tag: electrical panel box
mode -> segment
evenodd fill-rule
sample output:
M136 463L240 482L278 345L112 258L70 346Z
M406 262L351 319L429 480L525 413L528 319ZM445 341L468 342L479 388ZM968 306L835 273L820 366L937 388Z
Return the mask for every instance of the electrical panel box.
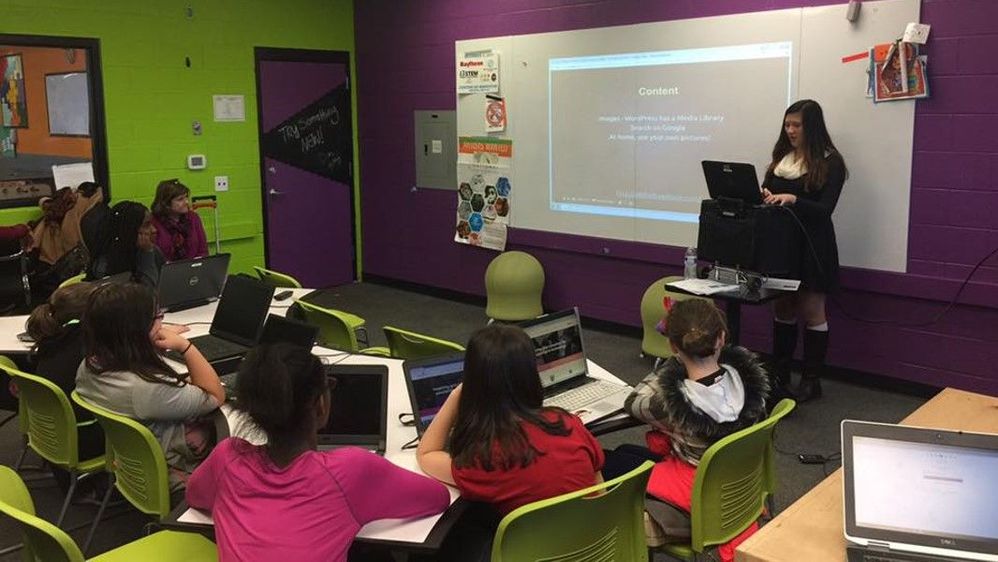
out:
M457 190L456 166L457 156L456 121L456 111L414 111L414 145L416 168L416 184L412 187Z

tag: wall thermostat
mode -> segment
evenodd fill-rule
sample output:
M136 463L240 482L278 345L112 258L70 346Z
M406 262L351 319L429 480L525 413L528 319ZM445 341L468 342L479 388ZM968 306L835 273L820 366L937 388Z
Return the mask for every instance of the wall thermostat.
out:
M206 168L206 157L203 155L189 155L187 158L187 165L188 169L193 170L201 170Z

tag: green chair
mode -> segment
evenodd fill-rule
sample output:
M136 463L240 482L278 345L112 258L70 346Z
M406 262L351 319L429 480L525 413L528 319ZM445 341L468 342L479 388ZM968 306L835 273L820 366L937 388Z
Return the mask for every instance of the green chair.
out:
M22 468L34 470L40 470L44 468L43 466L31 467L24 467L23 464L29 450L28 441L28 413L24 401L18 400L18 409L17 413L19 433L22 435L22 447L17 460L14 466L15 471L21 471ZM7 373L9 369L16 369L18 368L15 362L7 356L0 354L0 369Z
M34 505L27 488L16 472L6 466L0 466L0 512L14 520L22 532L25 549L22 558L27 561L61 562L84 562L84 555L69 535L57 527L35 515ZM138 560L154 562L180 562L217 561L218 556L215 544L199 534L168 531L161 531L89 559L101 562L129 562Z
M387 340L391 357L402 359L412 359L465 351L464 347L456 343L409 331L385 325L383 329Z
M85 272L68 278L63 281L58 285L57 290L67 286L82 282L86 276Z
M783 399L774 409L768 418L750 427L725 437L707 449L697 468L692 497L691 521L692 531L690 544L666 544L659 547L669 555L688 560L694 559L708 547L728 542L745 530L762 515L766 498L775 488L775 471L771 454L773 430L776 424L796 406L793 400Z
M113 475L114 487L109 486L85 541L83 551L87 550L109 500L112 489L116 488L127 501L140 511L161 521L170 513L170 498L167 467L164 453L159 443L148 428L133 419L114 413L88 402L75 391L71 395L74 402L93 414L104 431L107 444L105 470Z
M632 562L648 561L643 519L645 490L654 463L647 461L639 467L624 475L582 490L535 502L516 509L505 516L500 523L494 539L491 558L492 562L557 561L566 562L592 562L618 560Z
M301 283L291 276L286 274L256 266L253 267L262 282L270 286L277 288L302 288Z
M765 467L766 467L764 483L764 490L766 494L766 509L768 518L775 517L775 508L774 499L777 488L775 436L775 427L770 432L770 437L766 452ZM781 419L790 413L796 406L796 401L786 398L779 401L774 407L769 415L769 419L776 418L777 420Z
M361 348L354 326L357 320L364 321L360 318L348 313L315 305L298 299L289 311L289 316L299 316L305 322L319 328L319 339L318 343L322 346L354 353L361 353L373 355L390 356L390 350L385 347L369 347Z
M542 297L545 280L544 270L539 261L528 253L517 251L507 251L499 255L491 261L486 270L485 279L487 300L486 315L493 320L513 322L534 318L543 314Z
M70 473L70 485L56 522L56 526L61 526L79 481L102 471L105 465L104 455L82 460L78 457L78 438L76 417L68 398L59 387L47 379L21 371L11 366L2 367L18 385L21 407L25 413L27 446L39 456L54 466Z
M662 361L671 357L673 353L667 338L657 331L656 327L666 314L663 304L663 299L667 296L677 301L691 299L704 298L666 290L666 283L681 280L680 276L667 276L654 281L647 289L642 297L640 308L643 332L641 347L642 355L649 355L656 358L654 367L657 368Z

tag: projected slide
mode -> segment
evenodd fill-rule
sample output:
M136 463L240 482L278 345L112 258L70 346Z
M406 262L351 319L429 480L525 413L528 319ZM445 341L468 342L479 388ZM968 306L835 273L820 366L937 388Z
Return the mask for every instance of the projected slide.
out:
M550 59L548 66L549 90L549 204L552 211L696 223L701 200L707 196L700 160L735 160L756 162L767 157L779 132L780 118L791 97L792 43L788 41L708 48Z

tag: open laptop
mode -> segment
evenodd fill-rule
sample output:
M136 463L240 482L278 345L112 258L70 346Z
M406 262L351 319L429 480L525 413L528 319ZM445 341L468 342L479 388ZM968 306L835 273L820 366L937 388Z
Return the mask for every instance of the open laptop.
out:
M421 436L439 411L453 389L463 381L464 361L464 352L449 354L404 361L403 367L418 436Z
M382 455L386 449L388 386L388 367L384 365L359 365L329 365L325 367L326 375L337 381L331 392L330 416L327 424L318 432L318 449L322 451L347 446L361 447Z
M274 288L248 276L237 275L228 277L226 282L208 334L196 337L190 340L204 356L210 362L244 355L258 340L274 294ZM178 354L172 352L167 355L182 362Z
M267 344L286 343L304 348L310 351L314 345L319 329L313 325L273 314L268 314L258 344ZM235 360L229 367L230 372L219 377L225 387L227 397L232 397L237 382L239 361Z
M623 408L625 400L632 389L628 386L598 379L589 376L587 362L583 344L581 324L578 309L572 308L519 323L533 343L537 360L537 365L545 395L544 405L560 407L579 416L587 424L620 412Z
M159 307L171 312L188 309L208 303L219 298L225 283L231 254L218 254L210 256L166 263L161 269L158 282Z
M849 561L970 560L998 561L998 434L980 434L848 420L841 423L844 484L844 527Z
M759 183L755 168L753 164L705 160L701 162L709 194L712 199L731 199L740 200L750 205L759 205L763 204Z

